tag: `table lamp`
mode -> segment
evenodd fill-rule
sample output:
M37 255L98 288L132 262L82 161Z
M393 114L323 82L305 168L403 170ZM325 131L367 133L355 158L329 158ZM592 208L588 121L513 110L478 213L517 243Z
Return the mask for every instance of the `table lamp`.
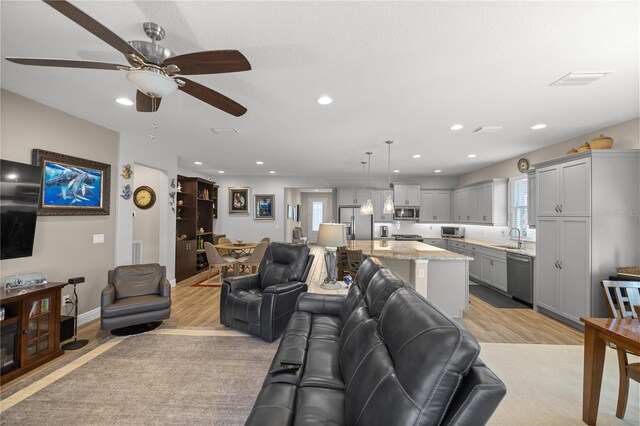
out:
M327 271L327 276L324 281L320 286L325 289L338 289L342 286L336 282L336 255L337 247L342 247L347 245L346 232L344 224L330 223L320 223L317 244L325 247L326 251L325 256L325 264Z

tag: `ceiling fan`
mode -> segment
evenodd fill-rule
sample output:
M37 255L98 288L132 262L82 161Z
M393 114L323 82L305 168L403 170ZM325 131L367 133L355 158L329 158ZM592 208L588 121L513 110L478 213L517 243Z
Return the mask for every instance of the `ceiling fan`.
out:
M177 56L166 48L155 43L165 37L165 30L158 25L150 22L144 23L143 27L146 34L152 41L136 41L126 42L106 27L67 1L61 0L42 0L47 4L82 27L124 54L130 66L109 63L73 60L6 57L11 62L27 65L126 71L127 77L137 88L136 101L136 110L143 112L156 112L163 97L178 89L210 105L235 116L241 116L247 111L245 107L225 96L205 86L183 77L183 75L212 74L246 71L251 69L251 65L243 54L236 50L224 50L196 52Z

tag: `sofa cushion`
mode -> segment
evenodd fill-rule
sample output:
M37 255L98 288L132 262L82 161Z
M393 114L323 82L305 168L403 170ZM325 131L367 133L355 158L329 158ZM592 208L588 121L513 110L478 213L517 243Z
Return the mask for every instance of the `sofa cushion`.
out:
M263 289L271 285L295 281L302 281L308 259L309 249L307 245L295 245L274 242L269 244L262 260L259 266L260 284Z
M308 343L307 358L305 363L305 367L300 384L301 387L311 386L343 390L344 384L340 371L339 358L339 342L336 340L320 339L310 339Z
M378 258L372 257L367 257L362 263L354 279L354 283L359 286L363 294L366 293L368 285L377 272L382 269L386 269L386 267L382 264Z
M261 288L252 288L246 290L242 289L231 292L227 297L225 306L227 318L241 321L245 323L256 324L260 324L260 313L263 294Z
M164 268L157 264L143 264L141 265L129 265L116 267L113 271L110 271L109 278L110 283L113 284L116 290L116 299L120 299L143 295L160 295L159 282L165 278L164 273Z
M339 340L339 318L335 316L325 315L313 315L311 331L309 337L312 339L329 339L337 341Z
M345 414L345 396L343 391L334 389L310 387L303 387L298 389L295 407L295 426L338 426L347 424Z
M377 321L387 301L392 294L399 289L404 287L409 284L406 283L389 269L381 269L371 280L367 288L365 295L365 302L373 319Z
M101 309L101 315L105 318L111 318L166 309L171 306L171 299L172 298L152 295L147 295L143 296L130 297L118 300L111 304L107 305Z
M294 414L293 409L295 405L296 395L298 390L296 386L284 383L276 383L274 384L266 384L261 390L257 398L250 415L245 423L248 425L275 426L285 426L293 424Z

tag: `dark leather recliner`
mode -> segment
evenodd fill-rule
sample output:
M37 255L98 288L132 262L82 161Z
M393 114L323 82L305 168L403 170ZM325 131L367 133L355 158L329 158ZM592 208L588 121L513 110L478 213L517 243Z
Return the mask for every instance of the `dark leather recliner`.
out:
M309 248L305 245L299 245L273 242L269 244L256 274L225 278L221 289L220 306L220 320L222 324L259 337L270 343L281 335L294 309L297 298L302 293L307 291L306 281L314 256L309 253Z
M169 318L171 313L171 287L166 277L166 268L157 264L133 265L119 266L108 272L108 284L103 290L101 296L101 326L102 330L108 330L141 324L161 321Z

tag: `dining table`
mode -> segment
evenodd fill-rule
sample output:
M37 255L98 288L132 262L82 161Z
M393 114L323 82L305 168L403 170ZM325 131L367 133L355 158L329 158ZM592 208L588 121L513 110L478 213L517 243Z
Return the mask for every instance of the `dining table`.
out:
M239 243L224 243L213 245L219 251L228 251L229 255L233 257L238 258L249 255L256 247L258 243L247 243L245 242Z
M640 356L640 320L636 319L608 318L579 318L585 325L584 350L583 397L583 410L582 419L585 424L596 425L601 388L605 355L606 341L611 342L619 348Z

